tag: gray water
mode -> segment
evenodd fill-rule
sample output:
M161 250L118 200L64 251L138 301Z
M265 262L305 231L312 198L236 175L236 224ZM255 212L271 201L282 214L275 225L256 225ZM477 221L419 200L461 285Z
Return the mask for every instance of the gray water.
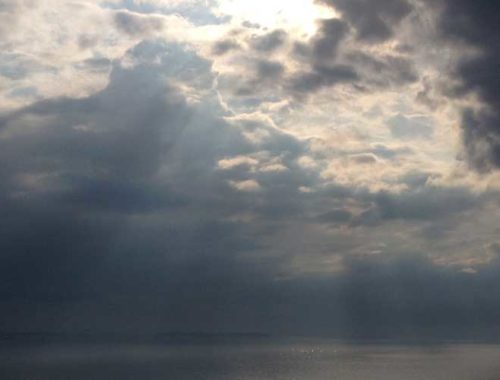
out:
M0 349L0 379L5 380L204 380L352 380L357 379L392 380L500 380L500 345L462 344L406 345L376 344L351 344L325 340L307 340L303 339L275 341L268 339L248 341L200 342L188 342L164 344L84 344L52 343L5 346Z

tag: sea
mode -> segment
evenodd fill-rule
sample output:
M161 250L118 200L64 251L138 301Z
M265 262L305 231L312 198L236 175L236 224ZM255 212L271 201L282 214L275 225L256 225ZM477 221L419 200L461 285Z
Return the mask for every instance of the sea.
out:
M234 337L189 337L158 339L151 341L132 341L112 339L71 339L42 338L2 339L0 346L0 379L7 380L335 380L500 380L500 345L463 342L397 343L389 341L377 342L355 342L318 338L285 338L244 336Z

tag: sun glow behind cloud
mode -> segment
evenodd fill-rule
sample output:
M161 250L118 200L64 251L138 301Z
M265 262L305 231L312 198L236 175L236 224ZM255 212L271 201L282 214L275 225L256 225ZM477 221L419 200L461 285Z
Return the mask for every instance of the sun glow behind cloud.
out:
M330 9L317 5L311 0L261 0L257 1L239 0L220 0L219 7L220 12L231 16L238 20L251 22L266 28L275 28L280 26L296 30L300 33L308 35L314 34L317 28L316 20L333 16L336 14Z

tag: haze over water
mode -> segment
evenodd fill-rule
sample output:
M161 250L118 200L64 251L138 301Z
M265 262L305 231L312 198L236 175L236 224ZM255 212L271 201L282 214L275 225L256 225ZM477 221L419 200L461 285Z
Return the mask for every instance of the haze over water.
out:
M436 344L428 345L364 344L344 343L331 340L305 339L243 339L186 339L182 342L162 344L141 344L51 343L4 347L0 352L0 369L3 380L33 379L40 380L60 380L64 379L81 380L169 380L356 380L360 379L385 380L492 380L500 378L500 346L481 344Z

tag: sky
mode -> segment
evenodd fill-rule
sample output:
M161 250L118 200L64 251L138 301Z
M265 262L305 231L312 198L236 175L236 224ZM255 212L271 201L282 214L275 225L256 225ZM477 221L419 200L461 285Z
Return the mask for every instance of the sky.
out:
M500 302L500 134L500 3L482 0L92 0L0 0L0 285L0 331L121 332L259 332L357 337L419 335L472 337L499 334Z

